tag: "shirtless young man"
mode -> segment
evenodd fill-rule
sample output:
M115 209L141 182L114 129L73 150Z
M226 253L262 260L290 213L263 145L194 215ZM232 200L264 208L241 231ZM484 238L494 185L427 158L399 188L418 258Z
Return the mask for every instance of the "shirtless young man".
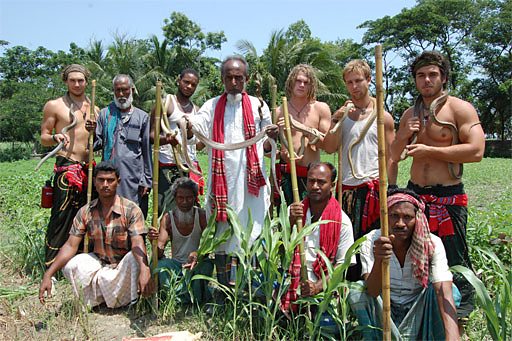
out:
M379 218L380 213L379 198L378 140L377 136L376 101L371 95L369 89L371 82L371 69L367 62L359 59L355 59L346 64L343 70L343 78L351 99L333 114L331 128L335 127L339 120L347 113L340 128L336 133L327 135L324 140L324 149L329 153L337 152L342 142L342 168L339 175L342 181L342 198L338 198L344 210L352 221L354 238L356 240L370 231L379 228ZM394 138L394 121L390 113L384 112L384 119L386 150L389 156L389 147ZM356 266L350 269L347 278L354 281L360 279L361 271L361 262L358 254ZM388 156L388 163L390 183L396 183L397 164L390 161Z
M401 158L402 151L406 148L406 155L413 157L408 187L420 195L430 209L429 225L431 232L441 237L446 250L449 266L462 265L471 268L466 239L467 209L467 199L461 180L463 163L482 161L485 145L485 137L476 111L470 103L452 96L447 96L443 105L442 96L446 94L445 90L450 70L449 61L437 51L425 51L415 59L411 66L411 72L420 96L415 114L415 107L407 109L401 119L399 128L391 148L391 157L398 162ZM462 302L457 312L459 318L466 318L473 309L471 285L460 276L454 275L454 282L462 293ZM428 108L437 99L440 103L435 110L435 117L429 114ZM417 140L413 141L413 135L417 135Z
M310 128L316 129L320 132L325 134L330 126L330 109L326 103L317 101L316 96L318 85L318 81L313 68L309 65L303 64L299 64L292 69L286 81L286 94L288 98L288 111L291 117L300 123ZM299 190L299 194L302 200L307 193L306 187L307 179L307 167L310 163L320 161L320 148L322 148L322 138L314 145L309 144L316 136L306 136L306 145L304 153L300 158L296 160L297 176ZM281 182L281 187L284 193L287 205L290 205L293 201L290 173L289 158L286 147L282 143L281 154L281 163L280 172L282 177ZM296 154L301 146L301 140L303 133L292 129L293 145ZM277 112L280 125L283 126L283 116L282 109L278 108Z
M88 159L88 139L89 133L85 127L85 122L90 116L90 105L85 93L88 79L90 72L80 64L71 64L63 69L62 78L68 90L64 96L48 101L45 105L43 111L43 120L41 126L41 145L49 147L64 141L64 147L58 152L55 163L55 173L53 177L53 203L46 235L45 256L46 265L50 266L62 245L66 242L72 222L79 208L85 204L86 186L86 163ZM71 123L76 118L76 125L63 134L63 129Z

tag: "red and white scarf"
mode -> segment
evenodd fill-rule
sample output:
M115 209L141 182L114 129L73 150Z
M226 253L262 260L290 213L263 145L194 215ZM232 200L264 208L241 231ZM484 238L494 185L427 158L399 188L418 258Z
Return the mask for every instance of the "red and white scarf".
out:
M320 225L320 238L319 242L321 250L328 258L334 265L341 231L341 221L342 217L340 204L332 195L322 214L320 220L327 220L330 222ZM301 263L299 249L298 247L294 250L294 255L289 269L289 273L291 277L291 282L287 292L283 297L281 303L281 310L286 311L291 307L296 312L296 306L291 304L297 300L297 289L300 283L300 273ZM317 257L313 265L313 271L320 280L323 272L327 276L327 267L322 257L317 253ZM303 200L303 221L306 222L306 216L310 205L308 197Z
M224 151L216 149L212 149L212 194L214 198L214 205L213 209L217 209L216 221L227 221L227 213L226 209L227 203L227 185L225 169L225 155ZM266 185L265 179L261 171L256 145L255 144L246 148L247 186L249 193L257 197L261 187ZM224 143L224 116L227 99L227 93L224 93L219 99L215 107L212 136L214 142ZM242 106L245 141L256 135L256 131L251 103L249 97L246 92L242 92Z

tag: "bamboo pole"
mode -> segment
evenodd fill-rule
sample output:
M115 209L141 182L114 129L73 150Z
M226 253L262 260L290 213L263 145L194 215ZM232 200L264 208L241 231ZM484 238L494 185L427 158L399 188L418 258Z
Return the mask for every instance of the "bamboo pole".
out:
M380 213L380 219L381 235L387 237L389 233L388 229L387 194L387 176L385 142L384 111L383 69L382 60L382 45L377 45L375 49L376 69L376 85L377 115L378 151L379 171L379 191ZM390 327L391 323L390 310L390 283L389 260L383 260L382 267L382 288L383 310L383 341L391 340L391 332Z
M277 86L273 80L271 80L271 120L272 124L276 124L277 116ZM271 218L275 217L274 216L275 200L274 193L279 192L279 188L276 188L275 184L277 180L274 177L273 172L270 172L271 200L271 204L269 210L271 214ZM275 164L270 167L277 167ZM280 207L277 207L278 212Z
M300 203L300 198L298 190L298 186L295 159L296 161L295 152L293 146L293 142L291 130L290 125L290 120L288 111L287 98L282 96L282 104L285 127L286 136L288 144L288 150L290 165L290 171L292 186L294 203ZM301 264L300 277L303 282L307 281L307 271L305 259L305 251L304 242L302 239L299 245L299 249ZM302 231L303 225L302 217L298 217L296 223L298 232Z
M162 101L161 94L162 82L157 80L156 87L156 99L154 115L155 115L155 127L154 135L155 137L153 147L153 176L152 180L153 202L153 206L152 227L158 230L158 190L159 166L160 124L160 120L162 108ZM152 251L151 271L155 285L155 291L158 292L158 277L155 271L158 261L158 240L153 240L151 245Z
M89 148L88 169L87 199L87 204L91 202L92 196L93 172L94 150L94 139L95 133L92 129L89 133L88 148ZM95 99L96 85L96 80L92 80L91 85L91 96L90 115L89 120L94 123L96 120ZM89 248L89 237L88 233L85 233L84 240L83 252L88 254Z
M277 116L277 85L273 83L271 87L271 101L272 119L272 123L275 124L276 124Z

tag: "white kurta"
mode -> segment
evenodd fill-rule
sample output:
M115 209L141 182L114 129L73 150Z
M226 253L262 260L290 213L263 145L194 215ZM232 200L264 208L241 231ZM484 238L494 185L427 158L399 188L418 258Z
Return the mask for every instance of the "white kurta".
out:
M267 174L265 170L263 139L257 143L257 153L261 169L267 185L260 188L259 195L255 196L249 193L247 187L246 158L246 150L242 149L231 151L225 151L225 169L228 198L228 205L237 213L242 226L247 226L250 209L253 223L253 227L251 235L251 243L260 235L270 202L270 197ZM242 107L241 102L232 103L228 101L226 105L224 117L224 125L225 143L237 143L245 140ZM213 122L216 104L221 96L209 100L202 106L198 113L190 118L191 123L207 137L212 138ZM250 96L255 125L257 134L263 128L271 123L271 118L268 106L264 104L262 108L262 120L257 109L260 103L257 98ZM208 146L208 174L206 196L206 208L207 216L211 215L210 208L212 204L211 192L212 166L212 150ZM233 235L228 241L220 246L216 252L229 254L240 248L240 241ZM218 222L218 228L217 235L221 234L228 226L227 222Z

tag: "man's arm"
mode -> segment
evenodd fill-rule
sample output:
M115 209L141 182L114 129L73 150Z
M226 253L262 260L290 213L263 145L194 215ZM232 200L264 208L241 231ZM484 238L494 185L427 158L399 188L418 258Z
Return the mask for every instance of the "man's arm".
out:
M400 120L399 127L396 133L395 137L390 146L390 157L394 162L399 163L402 152L408 144L413 134L419 132L420 128L420 122L419 118L412 116L413 112L413 108L410 108L405 111Z
M387 170L388 180L388 184L396 185L398 170L398 162L395 162L391 157L391 146L395 138L394 120L391 114L385 111L384 116L385 138L386 145L385 146L386 156Z
M148 194L152 184L152 158L150 141L149 134L150 130L149 123L149 119L147 115L145 117L142 129L143 129L141 148L142 155L143 159L144 170L139 183L139 186L143 188L143 192L142 195Z
M322 102L317 102L319 110L319 121L318 130L322 133L326 135L327 135L331 125L331 112L329 107L326 103ZM318 149L319 148L324 149L324 142L325 136L323 139L322 136L317 144ZM312 137L307 137L310 138Z
M45 294L46 292L50 298L51 294L52 283L51 278L61 269L65 266L70 259L75 256L78 250L80 243L83 237L79 235L70 235L66 243L62 246L57 255L54 261L51 265L49 269L44 273L40 287L39 294L39 299L42 304L45 300Z
M158 258L159 259L163 258L166 245L169 239L169 234L167 228L169 221L169 216L167 212L165 212L160 221L160 227L158 231L153 227L149 228L148 237L151 241L157 240Z
M138 289L142 295L146 296L152 293L152 285L147 283L150 283L151 276L151 272L148 263L147 254L145 244L143 239L141 235L131 235L132 253L136 260L139 266Z
M49 100L45 105L43 109L43 119L41 125L41 136L40 140L42 145L47 147L52 146L59 143L63 140L65 141L65 147L69 142L69 136L61 133L52 134L53 131L57 122L57 115L58 107L57 100Z
M382 289L382 261L385 259L390 259L393 252L393 249L391 241L395 237L391 236L389 238L381 236L374 241L373 253L374 257L374 261L373 266L369 274L363 274L363 277L366 283L367 289L368 294L374 297L380 296Z
M449 98L454 100L450 105L449 109L454 113L454 118L459 132L459 143L451 146L430 146L422 144L415 144L407 146L409 156L418 157L427 157L448 162L461 163L480 162L483 156L485 147L485 136L475 109L470 103L451 97Z
M441 318L442 319L445 331L445 340L459 340L459 333L457 321L456 309L455 304L453 299L452 288L452 281L444 281L442 282L433 283L434 288Z

